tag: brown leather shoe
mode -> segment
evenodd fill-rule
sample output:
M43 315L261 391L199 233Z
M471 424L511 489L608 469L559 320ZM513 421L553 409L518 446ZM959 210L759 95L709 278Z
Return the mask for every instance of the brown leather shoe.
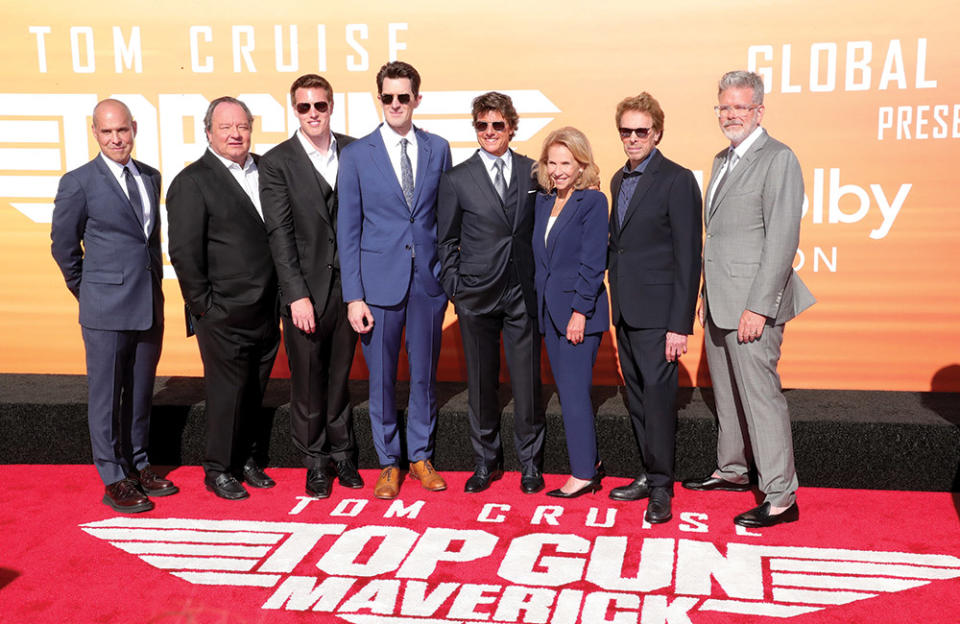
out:
M394 466L383 468L375 485L374 490L374 497L381 499L393 499L398 496L400 488L400 472L398 467Z
M160 497L174 494L179 491L178 487L171 481L160 476L148 465L140 471L138 475L134 479L138 480L142 491L149 496Z
M130 478L125 478L105 487L105 492L102 502L118 512L125 513L136 513L148 511L154 509L154 504L138 487L136 482Z
M412 477L419 480L423 488L432 491L441 491L446 489L447 485L442 477L434 468L429 460L422 460L410 464L409 472Z

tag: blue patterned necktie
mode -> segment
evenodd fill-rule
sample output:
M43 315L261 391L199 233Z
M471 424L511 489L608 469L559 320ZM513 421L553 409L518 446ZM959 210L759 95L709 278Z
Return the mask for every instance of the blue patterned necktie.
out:
M414 181L412 169L412 164L407 152L407 146L409 142L405 137L401 141L401 157L400 162L402 191L408 206L411 210L413 206L414 190Z

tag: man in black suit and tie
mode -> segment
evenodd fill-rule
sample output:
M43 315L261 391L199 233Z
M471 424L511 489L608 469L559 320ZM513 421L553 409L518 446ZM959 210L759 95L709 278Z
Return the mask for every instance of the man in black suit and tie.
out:
M532 243L536 186L532 178L533 161L508 149L518 124L518 116L509 96L491 91L473 99L473 122L481 149L464 162L446 172L440 180L438 206L438 234L442 284L448 297L454 302L459 321L467 366L469 415L476 470L465 484L465 492L481 492L502 475L502 452L498 390L501 333L511 379L515 410L515 444L522 472L521 491L534 494L545 486L541 475L545 422L541 401L540 361L541 339L538 331Z
M145 512L155 507L148 497L174 494L178 488L152 471L148 461L148 434L155 374L161 350L163 319L162 269L159 214L160 172L131 158L137 127L126 104L109 98L95 105L91 130L102 152L88 163L62 176L55 200L51 231L52 253L65 278L67 287L79 301L79 316L85 348L88 385L88 420L94 463L105 486L103 502L119 512Z
M333 109L333 88L324 77L308 73L295 80L290 90L290 102L301 125L294 135L259 159L261 204L281 292L283 335L291 371L291 430L294 446L303 454L307 471L306 492L313 497L327 498L333 485L327 471L332 460L340 484L353 489L364 486L355 464L356 445L354 438L348 381L358 335L348 323L341 290L339 261L336 246L337 200L336 187L339 151L354 139L330 131L330 119Z
M266 465L270 423L260 418L262 399L279 344L277 279L261 212L258 185L257 155L249 154L253 116L244 103L230 97L220 97L211 102L204 119L209 148L201 158L176 175L166 196L170 230L169 251L186 304L188 325L195 330L204 366L206 397L206 418L205 485L219 497L234 500L250 496L238 478L259 489L276 485L261 469Z
M679 357L687 351L687 336L692 334L701 263L701 192L691 171L664 157L657 148L664 131L664 112L655 98L645 92L621 101L616 110L617 126L628 162L614 174L611 184L612 203L608 260L613 322L616 328L619 358L627 392L629 412L643 463L639 476L630 484L610 490L611 499L632 501L650 496L644 520L659 524L672 518L676 420L676 399Z

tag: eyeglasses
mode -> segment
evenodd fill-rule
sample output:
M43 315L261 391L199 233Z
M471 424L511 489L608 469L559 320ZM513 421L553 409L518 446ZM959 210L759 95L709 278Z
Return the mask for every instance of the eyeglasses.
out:
M632 134L636 134L637 138L644 139L648 137L652 130L653 129L650 127L630 128L624 127L618 128L621 139L628 139Z
M731 106L726 105L722 106L714 106L714 110L719 118L725 113L730 116L737 117L744 117L761 106L759 105L752 105L748 106L738 105Z
M395 96L401 105L406 105L410 103L412 95L408 93L406 93L396 95L392 94L380 94L380 100L383 105L391 105L393 102Z
M473 123L477 132L484 132L487 130L488 126L492 126L492 129L497 132L501 132L505 131L506 127L506 122L502 121L489 122L483 121L477 121Z
M329 103L326 101L317 101L312 103L312 107L316 109L320 113L326 113L329 109ZM296 110L300 115L307 114L311 109L311 103L307 102L302 102L295 105Z

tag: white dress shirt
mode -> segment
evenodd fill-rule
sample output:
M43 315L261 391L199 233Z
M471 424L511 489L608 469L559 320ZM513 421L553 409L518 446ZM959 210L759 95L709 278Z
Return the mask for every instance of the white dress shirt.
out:
M144 213L142 216L145 236L149 236L150 232L152 228L150 196L147 192L139 171L132 158L128 160L127 165L122 165L107 157L101 152L100 156L106 164L110 172L116 179L125 196L130 200L129 194L126 183L123 177L123 172L125 168L129 170L137 186L141 199Z
M216 153L213 149L208 147L209 152L220 160L245 192L254 205L259 216L263 219L263 214L260 202L259 191L259 174L258 169L249 153L243 167L242 167L235 162Z
M335 188L338 169L338 164L337 145L335 137L331 131L330 136L330 142L328 150L326 154L322 154L312 142L303 134L301 129L297 129L296 135L304 149L315 169L323 178L331 188Z
M478 152L490 178L491 182L495 184L494 182L496 174L496 170L494 166L497 160L500 159L504 161L503 173L505 184L508 188L511 179L512 165L512 157L509 149L501 156L495 156L480 148Z
M411 162L412 173L414 181L416 181L417 173L418 153L416 136L413 125L407 135L401 135L395 131L386 122L380 125L380 133L398 182L402 188L401 159L401 139L406 138L409 142L407 146L407 154Z

